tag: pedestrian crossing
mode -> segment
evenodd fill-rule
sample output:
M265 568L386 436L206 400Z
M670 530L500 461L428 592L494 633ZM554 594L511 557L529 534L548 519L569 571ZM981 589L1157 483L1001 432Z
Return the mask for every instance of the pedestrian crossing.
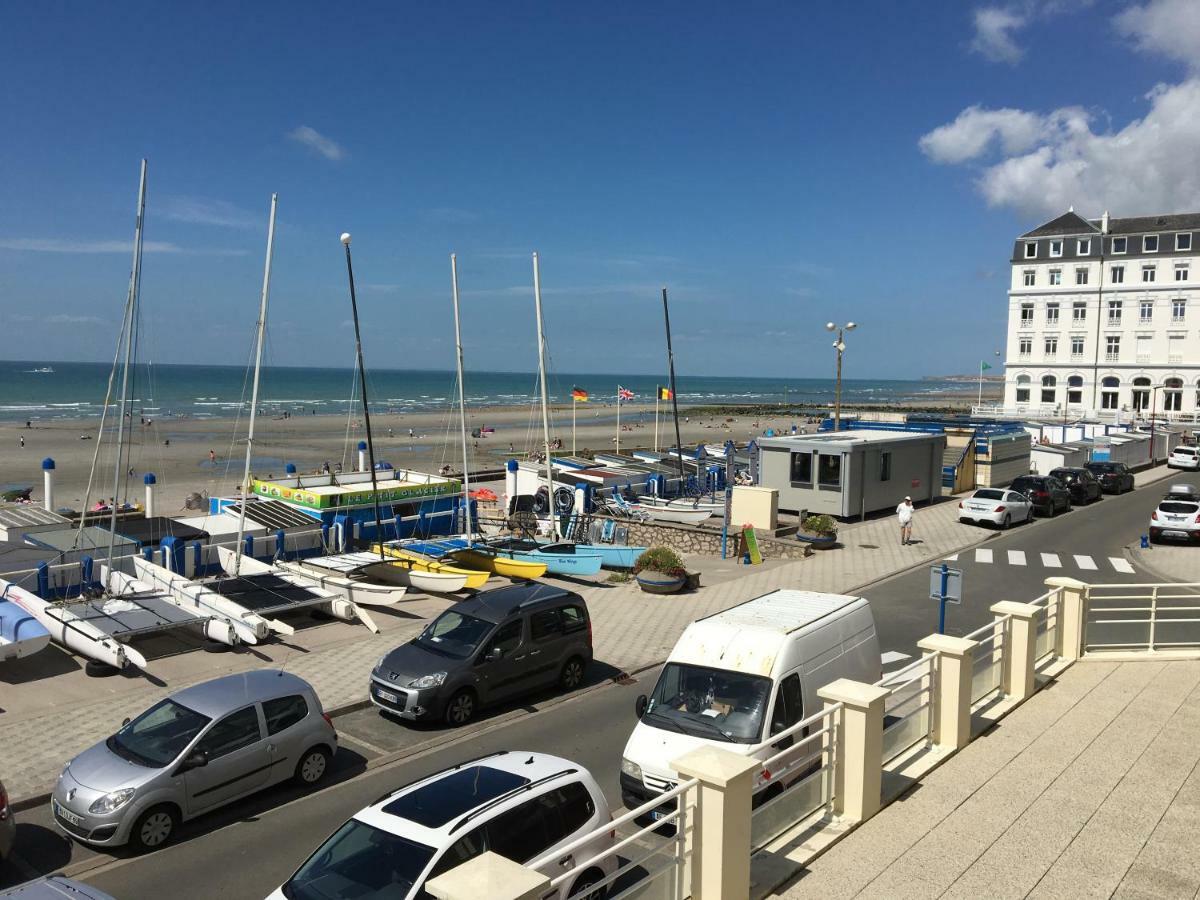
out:
M1084 572L1114 571L1123 574L1132 575L1136 573L1130 562L1122 557L1095 558L1085 554L1061 554L1044 552L1030 553L1020 550L1010 550L997 552L989 548L977 548L972 551L966 551L943 557L946 562L961 561L972 561L978 564L990 565L1000 563L1014 566L1035 567L1040 563L1043 568L1055 570L1070 569L1077 569Z

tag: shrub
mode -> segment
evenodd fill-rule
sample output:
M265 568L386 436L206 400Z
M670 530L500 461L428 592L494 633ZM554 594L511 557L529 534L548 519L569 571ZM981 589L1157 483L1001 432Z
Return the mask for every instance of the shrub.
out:
M641 554L636 561L634 569L635 574L644 571L651 571L677 577L685 576L687 572L679 556L673 549L663 546L656 546L648 549Z
M810 534L825 534L836 535L838 530L838 523L829 515L823 514L821 515L810 515L804 521L802 527L803 531Z

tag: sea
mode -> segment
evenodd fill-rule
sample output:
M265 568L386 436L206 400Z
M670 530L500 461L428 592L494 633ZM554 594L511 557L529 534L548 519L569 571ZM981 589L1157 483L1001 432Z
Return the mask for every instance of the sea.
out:
M149 418L178 417L198 418L231 416L250 407L252 372L241 367L147 363L131 367L129 390L133 414ZM0 361L0 420L14 421L86 418L101 414L112 367L103 363L26 361ZM264 366L261 373L260 410L273 414L310 415L346 415L350 404L359 402L358 375L352 369ZM814 405L832 403L835 390L834 379L805 378L711 377L677 373L678 401L684 405L785 403ZM368 395L372 410L401 413L439 411L457 403L457 381L453 371L371 369L368 373ZM551 403L570 403L573 387L588 391L590 405L615 405L618 385L634 393L634 402L653 402L658 388L667 384L666 375L581 374L555 373L547 378ZM937 395L970 391L962 381L843 379L843 402L849 405L937 400ZM465 381L468 407L520 406L537 402L539 387L536 373L467 371ZM114 399L121 394L121 373L117 372L111 389Z

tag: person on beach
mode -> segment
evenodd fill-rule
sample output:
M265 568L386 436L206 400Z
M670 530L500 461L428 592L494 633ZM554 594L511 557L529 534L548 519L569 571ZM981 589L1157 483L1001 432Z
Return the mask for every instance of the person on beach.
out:
M209 455L210 463L215 465L216 459L215 451L210 448Z
M19 439L19 444L21 448L24 448L25 444L25 440L23 434Z
M912 533L912 522L914 514L914 508L910 496L906 496L902 502L898 505L896 511L900 528L901 545L907 545L911 543Z

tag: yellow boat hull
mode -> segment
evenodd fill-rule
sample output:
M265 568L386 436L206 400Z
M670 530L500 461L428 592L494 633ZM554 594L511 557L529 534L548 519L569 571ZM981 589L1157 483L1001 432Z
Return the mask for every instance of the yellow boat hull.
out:
M547 572L546 564L522 560L517 560L469 549L456 550L450 555L455 559L473 568L484 569L501 576L523 579L537 579Z
M474 589L481 588L490 578L491 570L486 570L482 567L470 568L454 566L408 550L385 545L383 549L384 554L392 558L403 560L411 564L413 568L419 571L459 575L467 578L466 587ZM379 552L379 544L372 546L372 552Z

